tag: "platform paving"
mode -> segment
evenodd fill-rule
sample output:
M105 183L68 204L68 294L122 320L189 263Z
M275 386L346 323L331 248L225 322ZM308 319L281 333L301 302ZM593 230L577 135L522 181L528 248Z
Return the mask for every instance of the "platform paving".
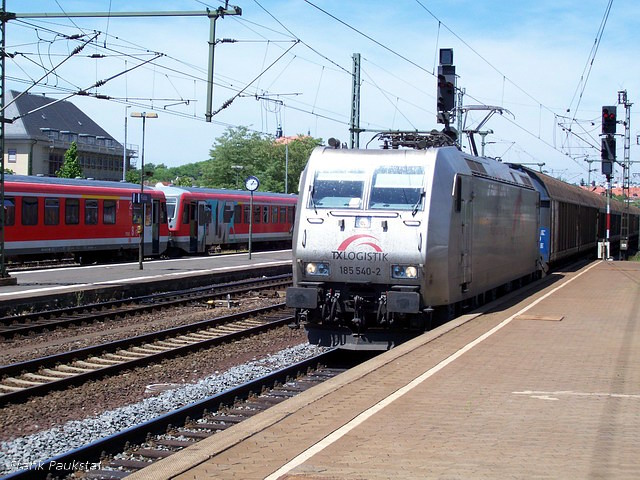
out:
M469 314L394 349L327 382L135 474L129 479L291 479L318 480L341 479L507 479L640 478L640 262L595 262L580 269L552 275L544 286L522 293L486 314Z

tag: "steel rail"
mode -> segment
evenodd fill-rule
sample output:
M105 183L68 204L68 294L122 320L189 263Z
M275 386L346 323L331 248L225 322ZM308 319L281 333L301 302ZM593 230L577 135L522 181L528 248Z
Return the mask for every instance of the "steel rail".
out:
M0 367L0 377L4 383L14 375L24 375L24 371L35 372L60 364L73 363L79 359L121 351L126 348L149 344L183 335L247 320L252 317L269 315L284 310L285 304L271 306L222 317L218 317L186 325L94 346ZM155 361L182 354L261 332L293 322L293 315L287 313L275 319L256 326L239 329L235 332L225 333L206 339L152 353L115 364L105 364L100 368L83 372L57 380L26 387L11 392L0 394L0 406L13 402L22 402L33 396L46 394L51 391L82 383L116 373L122 370L133 368Z
M218 297L222 295L244 293L252 289L286 285L291 283L291 274L286 274L265 278L244 280L218 285L213 285L166 293L161 293L72 307L56 309L19 315L0 317L0 336L5 338L20 334L35 333L54 328L63 327L84 322L93 322L119 316L132 315L160 308L167 308L184 304Z
M341 353L335 350L331 350L321 354L215 395L175 410L149 421L127 429L66 453L41 462L29 469L10 474L2 480L33 480L46 479L48 475L64 476L72 474L73 470L69 468L60 470L59 466L71 466L79 464L97 463L104 454L113 454L124 450L127 444L143 443L149 435L164 433L169 426L182 425L187 418L198 418L204 415L205 411L217 410L220 405L232 405L238 398L246 399L253 393L259 392L265 387L271 387L280 382L284 382L288 379L317 366L323 363L327 363Z

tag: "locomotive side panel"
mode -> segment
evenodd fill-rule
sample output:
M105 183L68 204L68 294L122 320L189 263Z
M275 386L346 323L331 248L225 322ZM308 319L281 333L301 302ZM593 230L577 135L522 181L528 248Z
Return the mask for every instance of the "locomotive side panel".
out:
M538 194L532 189L526 189L521 186L475 176L472 183L472 199L468 203L473 209L472 214L466 222L471 221L470 236L472 245L471 262L472 277L459 279L458 296L452 299L456 301L474 296L535 272L539 255L537 242L539 217L538 204Z

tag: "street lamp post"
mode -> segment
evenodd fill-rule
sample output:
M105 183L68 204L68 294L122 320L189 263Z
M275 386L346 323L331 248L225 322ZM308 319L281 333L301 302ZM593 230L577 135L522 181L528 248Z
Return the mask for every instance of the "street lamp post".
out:
M145 216L146 204L143 199L144 189L144 157L145 135L145 126L147 118L158 118L157 113L151 112L132 112L130 117L138 118L142 118L142 142L141 163L140 186L140 202L142 215L140 229L139 258L139 269L143 270L144 241L145 222L146 214Z
M239 181L238 183L239 177L239 171L243 170L244 167L241 165L231 165L231 167L234 171L235 169L235 176L236 190L239 189Z

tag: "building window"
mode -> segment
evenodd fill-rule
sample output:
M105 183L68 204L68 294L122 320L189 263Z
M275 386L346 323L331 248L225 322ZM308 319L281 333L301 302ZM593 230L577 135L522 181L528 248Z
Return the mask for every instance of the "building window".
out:
M98 200L91 200L87 199L85 202L85 225L91 225L98 224Z
M79 224L79 199L65 199L65 223L68 225L72 225Z
M17 153L16 149L8 149L8 163L16 163L17 161Z
M34 197L22 197L22 225L38 225L38 199Z
M58 225L60 213L59 212L59 199L55 198L45 198L45 210L44 221L45 225Z

